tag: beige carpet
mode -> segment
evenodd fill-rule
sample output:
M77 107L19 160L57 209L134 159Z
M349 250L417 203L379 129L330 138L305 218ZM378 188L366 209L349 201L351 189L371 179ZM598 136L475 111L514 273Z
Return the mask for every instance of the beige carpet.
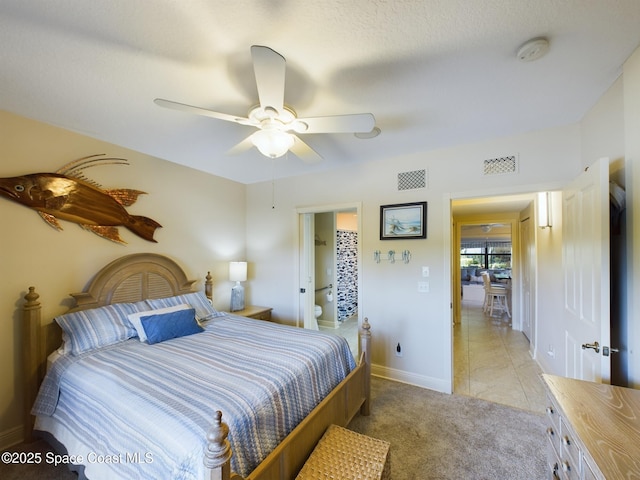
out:
M393 480L425 480L448 479L478 480L482 479L537 480L546 478L545 455L547 443L545 435L545 420L543 415L461 395L447 395L395 382L373 378L372 383L372 414L368 417L356 417L348 427L352 430L391 442L391 475Z
M545 478L545 457L546 445L544 416L537 414L461 395L447 395L391 381L372 378L372 414L368 417L357 416L348 428L391 443L391 472L393 480L434 480L439 479L478 480L483 479L536 480ZM0 477L4 480L69 480L78 478L63 466L53 467L45 464L28 466L6 465L0 464ZM14 447L11 451L46 451L47 445L41 441L31 445Z

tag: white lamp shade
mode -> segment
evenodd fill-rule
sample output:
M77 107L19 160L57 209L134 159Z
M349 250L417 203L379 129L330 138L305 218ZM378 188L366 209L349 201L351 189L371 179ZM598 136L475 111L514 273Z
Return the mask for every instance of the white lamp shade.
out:
M241 282L247 280L247 262L230 262L229 267L229 279L232 281Z
M292 135L283 131L275 129L262 129L257 131L250 137L252 142L261 153L266 156L272 158L276 158L283 155L293 146L294 140Z

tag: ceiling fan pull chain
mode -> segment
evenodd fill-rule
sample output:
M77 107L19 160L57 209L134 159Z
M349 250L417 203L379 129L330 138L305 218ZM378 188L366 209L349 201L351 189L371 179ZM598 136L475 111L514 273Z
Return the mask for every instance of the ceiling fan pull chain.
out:
M272 158L272 180L271 184L272 188L272 210L276 209L275 208L275 158ZM287 156L288 158L288 154L287 152Z

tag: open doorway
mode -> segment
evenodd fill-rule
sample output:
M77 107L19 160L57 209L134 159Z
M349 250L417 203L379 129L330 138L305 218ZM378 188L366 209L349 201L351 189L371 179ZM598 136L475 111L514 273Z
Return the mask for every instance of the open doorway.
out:
M331 332L346 338L355 357L358 353L358 335L360 295L360 269L361 259L359 235L361 221L359 204L312 207L298 210L300 229L300 314L305 328L317 329Z
M481 309L490 316L510 327L511 325L513 307L512 302L512 262L513 256L511 223L488 222L477 224L460 224L460 241L459 246L460 264L461 300L469 308Z
M523 233L528 235L524 220L529 217L534 199L532 194L524 195L453 200L451 211L454 228L452 232L452 289L454 293L453 360L453 388L454 392L534 411L544 411L544 391L538 377L540 368L530 354L531 345L524 331L523 273L523 261L528 263L524 249L529 250L522 238ZM486 308L485 284L480 277L482 273L488 273L491 284L505 287L505 306L492 312Z
M488 249L482 254L487 256L475 259L476 263L488 269L491 265L498 270L507 270L510 277L511 295L510 312L512 316L512 327L517 330L523 330L522 300L523 296L523 270L522 265L531 249L530 240L523 241L523 234L531 235L531 229L523 229L523 220L532 217L535 193L456 199L451 200L452 238L451 255L453 303L453 320L455 325L460 322L462 294L462 275L461 244L464 233L465 241L498 242L494 245L477 245ZM505 269L505 257L500 256L501 249L508 248L501 246L500 241L505 239L511 242L510 267Z

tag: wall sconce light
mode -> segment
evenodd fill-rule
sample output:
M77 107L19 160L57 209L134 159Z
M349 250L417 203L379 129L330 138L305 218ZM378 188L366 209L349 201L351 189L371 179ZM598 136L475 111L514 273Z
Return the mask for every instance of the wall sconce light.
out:
M245 302L244 287L239 283L247 280L247 262L230 262L229 267L229 279L236 282L232 289L230 311L232 312L242 310L245 308Z
M537 205L538 209L538 226L543 229L552 226L551 211L551 192L539 192Z

